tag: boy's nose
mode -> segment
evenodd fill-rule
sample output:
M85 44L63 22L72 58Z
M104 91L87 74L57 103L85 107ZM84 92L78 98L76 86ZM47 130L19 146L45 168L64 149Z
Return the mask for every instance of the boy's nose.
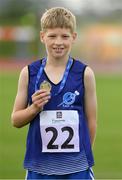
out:
M56 46L57 45L61 45L63 43L61 38L59 37L57 37L55 41Z

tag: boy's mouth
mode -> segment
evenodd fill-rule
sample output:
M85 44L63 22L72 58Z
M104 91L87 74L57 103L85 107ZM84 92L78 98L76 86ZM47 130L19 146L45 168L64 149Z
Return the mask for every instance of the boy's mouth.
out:
M58 48L52 48L55 50L63 50L65 48L60 48L56 47Z
M64 48L60 48L56 47L58 48L54 48L52 49L57 52L61 52L65 49Z

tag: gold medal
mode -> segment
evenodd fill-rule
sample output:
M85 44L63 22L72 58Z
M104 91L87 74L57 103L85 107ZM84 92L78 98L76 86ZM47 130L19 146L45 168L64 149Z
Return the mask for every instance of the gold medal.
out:
M44 80L40 85L40 89L45 89L43 90L51 91L51 85L48 81Z

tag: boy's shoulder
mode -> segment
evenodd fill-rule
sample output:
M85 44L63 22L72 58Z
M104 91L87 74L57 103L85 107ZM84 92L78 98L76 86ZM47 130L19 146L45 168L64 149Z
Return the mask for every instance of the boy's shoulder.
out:
M79 68L83 67L83 68L87 66L87 64L81 59L79 59L73 58L75 66L79 67Z
M42 61L42 59L39 59L35 60L31 63L28 65L29 72L32 74L35 73L33 74L37 73L41 65Z
M36 60L35 60L28 65L30 66L40 66L42 61L42 59L38 59Z

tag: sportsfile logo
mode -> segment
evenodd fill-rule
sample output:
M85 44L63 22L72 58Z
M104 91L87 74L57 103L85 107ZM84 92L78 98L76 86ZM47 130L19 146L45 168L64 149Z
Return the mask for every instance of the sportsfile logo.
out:
M56 118L58 119L62 118L62 112L56 112Z

